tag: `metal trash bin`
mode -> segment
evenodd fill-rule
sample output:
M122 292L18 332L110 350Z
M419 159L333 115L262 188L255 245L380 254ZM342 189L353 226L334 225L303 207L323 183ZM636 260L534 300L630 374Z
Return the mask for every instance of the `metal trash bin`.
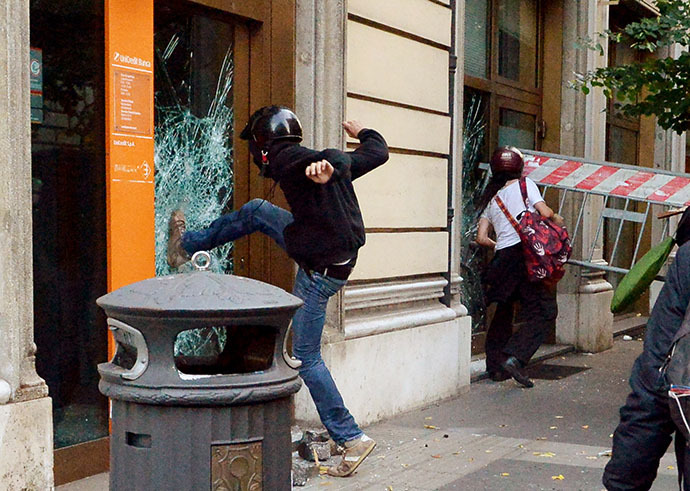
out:
M282 355L283 342L290 320L301 300L279 288L252 279L203 271L149 279L126 286L99 298L97 302L105 311L116 342L116 350L112 361L99 365L100 391L111 399L110 490L291 490L291 397L301 386L297 372L288 367ZM204 340L204 345L193 353L182 342L191 337Z

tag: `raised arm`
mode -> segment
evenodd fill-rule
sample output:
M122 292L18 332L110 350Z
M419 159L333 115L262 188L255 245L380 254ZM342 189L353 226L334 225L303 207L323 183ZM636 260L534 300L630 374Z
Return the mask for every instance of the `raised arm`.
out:
M327 149L319 152L294 144L281 143L273 146L269 152L269 158L270 164L275 173L275 177L279 179L285 176L300 176L318 183L323 184L332 179L350 178L350 156L338 149Z
M387 161L389 156L387 143L381 134L372 129L364 128L362 124L355 120L343 122L343 127L350 137L360 139L360 146L354 150L346 153L351 156L351 170L352 180L357 178L380 166Z

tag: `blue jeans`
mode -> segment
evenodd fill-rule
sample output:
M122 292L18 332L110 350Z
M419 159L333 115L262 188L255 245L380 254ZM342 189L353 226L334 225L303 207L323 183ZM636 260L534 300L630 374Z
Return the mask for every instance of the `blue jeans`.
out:
M298 372L309 390L322 422L335 442L341 445L345 442L360 437L363 433L346 407L332 377L321 356L321 338L325 320L328 299L335 294L346 284L346 280L336 279L314 272L310 275L299 267L292 293L304 302L294 315L292 322L293 338L293 353L303 363ZM182 238L182 246L190 255L200 250L209 250L257 231L264 233L273 239L281 248L285 249L283 231L294 219L290 212L261 199L254 199L244 205L238 210L222 216L211 223L209 227L200 231L187 231Z
M286 248L283 235L284 228L294 221L291 213L263 199L254 199L243 205L240 209L224 215L213 221L206 229L199 231L188 231L183 235L181 243L183 248L191 255L196 252L202 250L207 251L250 234L256 231L260 231L274 240L282 249Z
M335 442L341 445L345 442L360 437L363 433L346 407L333 379L321 356L321 337L324 326L328 299L335 294L345 285L347 280L339 280L314 272L310 276L303 269L299 268L292 293L304 301L303 306L298 309L293 318L293 353L302 363L299 372L309 390L322 422Z

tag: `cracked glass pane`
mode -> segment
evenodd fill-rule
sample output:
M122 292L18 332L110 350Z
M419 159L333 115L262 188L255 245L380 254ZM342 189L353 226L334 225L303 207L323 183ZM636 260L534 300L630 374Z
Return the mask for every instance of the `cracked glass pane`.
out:
M491 173L478 167L484 155L486 124L485 102L480 94L476 93L468 97L465 104L464 125L465 133L463 145L462 190L462 234L461 267L463 280L461 284L461 298L473 321L472 332L476 333L484 329L486 320L486 308L483 288L481 280L481 273L487 260L487 254L486 250L474 242L476 235L478 222L481 211L477 209L476 204L486 187Z
M203 228L232 208L233 186L233 51L232 47L233 29L231 24L194 14L186 16L161 7L156 13L155 53L156 59L155 82L155 230L156 276L194 270L189 262L177 270L171 270L166 261L169 217L174 209L183 209L189 230ZM188 331L175 342L175 354L202 356L216 354L224 348L226 338L224 329L205 328ZM222 273L233 273L232 247L231 243L208 252L212 255L211 270Z

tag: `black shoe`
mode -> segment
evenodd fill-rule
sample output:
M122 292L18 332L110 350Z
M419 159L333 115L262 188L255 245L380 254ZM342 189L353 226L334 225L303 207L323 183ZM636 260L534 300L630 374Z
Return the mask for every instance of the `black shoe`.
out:
M499 382L507 380L507 379L511 378L511 375L502 369L498 368L500 369L495 370L491 370L487 371L489 377L492 381Z
M524 387L528 388L532 388L534 384L529 378L522 370L521 364L519 360L513 356L510 356L506 361L502 363L501 368L511 376L515 380Z

